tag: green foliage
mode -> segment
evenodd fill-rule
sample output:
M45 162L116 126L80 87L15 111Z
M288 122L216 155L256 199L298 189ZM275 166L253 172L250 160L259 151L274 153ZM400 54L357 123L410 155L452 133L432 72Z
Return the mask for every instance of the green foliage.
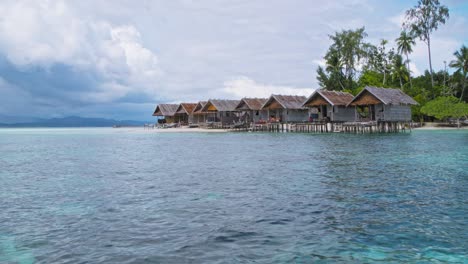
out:
M402 55L403 53L406 57L406 62L405 60L407 70L408 72L408 77L410 84L410 88L412 88L411 72L410 69L409 62L410 62L409 58L409 54L413 52L412 48L416 43L414 39L410 34L405 31L402 31L399 37L395 40L397 45L397 50L398 54Z
M463 45L460 50L454 53L455 59L450 62L449 66L456 69L456 73L460 75L461 81L461 91L460 100L464 100L464 95L468 70L468 48L464 45Z
M383 74L375 71L369 70L365 70L361 75L358 81L358 88L363 88L366 86L375 86L379 87L382 86L383 78Z
M432 116L440 120L448 118L459 118L464 117L468 115L468 104L459 101L456 97L451 96L449 97L439 97L426 103L421 109L421 113L425 114L429 116Z
M416 43L414 39L408 32L404 31L403 30L400 34L400 36L395 40L397 45L397 50L398 54L403 54L407 55L413 52L412 47L417 44Z
M371 45L363 41L367 35L364 28L360 28L355 30L344 30L329 36L333 43L329 48L324 58L326 62L326 68L319 67L317 71L317 79L322 87L331 90L353 90L356 88L357 66L363 63L367 57L367 51Z
M383 78L382 82L379 86L386 86L388 79L389 72L390 74L392 61L395 55L394 49L393 48L387 51L386 46L388 44L388 40L382 39L379 46L376 47L371 45L368 46L368 62L366 68L379 72L383 74Z
M395 55L393 59L393 62L391 70L392 78L393 81L398 81L400 85L400 87L403 91L403 84L409 80L409 71L404 64L401 55Z

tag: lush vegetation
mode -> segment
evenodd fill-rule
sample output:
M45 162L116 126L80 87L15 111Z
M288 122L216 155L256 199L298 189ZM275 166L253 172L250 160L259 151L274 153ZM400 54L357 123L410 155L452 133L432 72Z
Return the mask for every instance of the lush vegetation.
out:
M465 109L468 96L465 90L468 76L468 49L464 44L459 50L455 51L452 58L447 58L449 65L444 61L446 67L442 70L434 72L432 67L431 48L431 34L435 31L449 19L449 9L437 0L419 0L417 5L407 11L400 35L394 41L394 47L391 46L388 40L383 39L377 44L366 42L367 35L364 27L353 30L344 30L330 35L332 43L324 57L325 67L318 66L317 77L320 85L326 89L345 91L356 94L366 86L391 87L397 87L414 98L420 105L413 107L413 119L418 120L430 117L434 117L441 120L452 117L457 119L467 116ZM429 69L419 76L412 76L410 68L410 57L417 38L426 44L428 53L428 61ZM444 112L439 105L444 105Z

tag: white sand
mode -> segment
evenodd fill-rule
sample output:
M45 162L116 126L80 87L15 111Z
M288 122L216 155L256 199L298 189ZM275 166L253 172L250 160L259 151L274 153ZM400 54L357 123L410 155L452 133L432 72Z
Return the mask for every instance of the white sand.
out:
M154 128L133 127L124 127L122 128L116 128L116 130L126 132L148 133L221 133L228 132L228 130L224 129L217 129L195 128L184 127L172 128Z

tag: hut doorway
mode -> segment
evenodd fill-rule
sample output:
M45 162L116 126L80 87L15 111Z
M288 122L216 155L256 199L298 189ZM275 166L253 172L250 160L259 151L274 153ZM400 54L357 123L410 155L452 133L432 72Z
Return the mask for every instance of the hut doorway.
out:
M323 119L327 118L327 105L321 105L321 108L322 118L325 118Z

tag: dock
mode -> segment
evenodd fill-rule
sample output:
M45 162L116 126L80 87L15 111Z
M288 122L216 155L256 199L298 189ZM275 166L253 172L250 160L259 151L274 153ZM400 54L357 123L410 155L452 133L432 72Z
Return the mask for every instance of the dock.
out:
M265 132L288 133L350 133L354 134L377 133L390 133L411 132L412 122L393 122L387 121L383 122L374 121L370 122L315 122L293 123L275 123L253 124L242 127L233 128L230 130L240 132L244 131L255 132Z

